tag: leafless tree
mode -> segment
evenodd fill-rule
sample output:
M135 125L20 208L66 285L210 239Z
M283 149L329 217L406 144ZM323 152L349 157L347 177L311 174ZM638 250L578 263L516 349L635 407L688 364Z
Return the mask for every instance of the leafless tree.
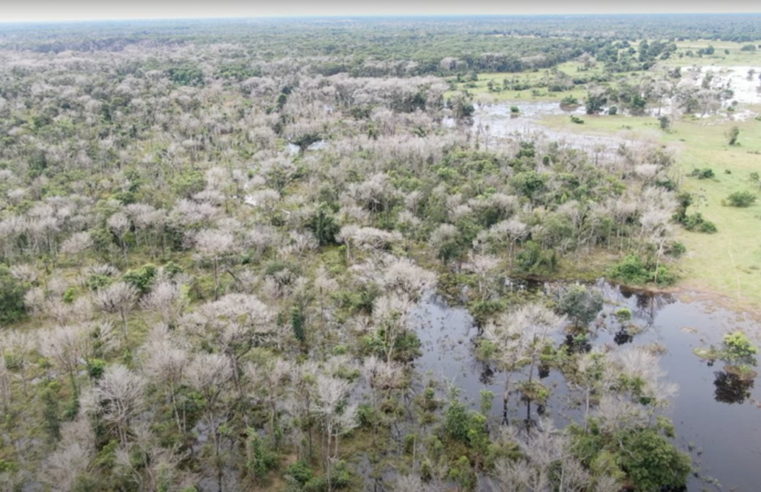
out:
M182 328L195 339L215 347L227 359L231 369L231 375L239 392L242 396L242 389L239 378L240 371L239 360L254 347L266 345L275 337L274 312L255 296L242 294L227 294L218 300L204 305L194 313L184 318L181 322Z
M91 236L88 232L80 232L74 234L63 242L60 249L61 253L74 257L81 262L80 257L85 251L89 250L93 247L94 243Z
M516 218L512 218L505 221L500 222L492 226L489 230L489 234L493 236L498 242L507 241L509 246L508 255L510 262L510 268L512 269L515 253L515 247L517 243L527 237L529 232L527 225Z
M384 400L389 397L390 393L401 384L402 373L402 369L394 363L385 362L373 356L366 358L361 368L362 373L370 388L370 392L372 408L375 413L373 417L373 441L375 442L377 431L381 416L378 406L379 402Z
M385 290L392 291L405 296L414 301L419 300L423 294L434 288L436 283L436 275L420 267L407 258L401 258L389 256L383 264L382 268L386 271L383 275L383 286Z
M410 312L414 305L406 296L402 295L390 294L377 298L374 304L372 316L374 324L378 333L382 333L383 338L382 342L383 350L385 354L386 362L390 364L394 358L398 340L405 334L408 329L407 325Z
M151 332L149 342L143 347L144 359L142 370L145 375L163 389L165 395L171 403L176 424L180 432L185 432L185 412L180 412L177 396L178 390L183 381L185 371L190 361L191 356L187 349L173 338L165 325L157 325Z
M117 363L108 366L99 382L83 399L83 408L90 413L96 415L108 424L113 426L120 440L122 447L128 443L128 433L131 420L141 411L146 383L145 379L140 375L131 371L123 365Z
M199 354L192 360L185 373L186 379L189 385L204 396L206 403L204 410L204 416L212 441L213 451L217 468L217 475L219 490L223 490L223 478L221 464L221 446L219 428L224 422L226 412L222 411L226 407L224 399L227 384L232 378L232 372L229 362L224 356L217 354Z
M497 461L490 480L501 490L518 492L528 490L540 492L549 492L555 489L574 492L587 492L592 484L591 477L574 455L570 438L562 432L555 429L551 421L545 419L540 427L530 429L525 437L520 436L514 429L509 429L500 439L518 443L523 454L523 458L512 460L502 458Z
M339 451L339 436L353 429L357 425L356 418L357 404L340 405L347 397L352 386L348 381L323 375L317 375L317 400L315 404L315 413L320 416L325 431L325 462L328 487L328 491L332 490L332 477L333 463L337 460Z
M214 279L215 283L214 296L215 301L219 297L220 279L220 262L228 255L234 252L236 248L236 243L232 233L209 229L205 229L198 232L195 237L195 243L199 253L208 259L212 262Z
M89 343L89 331L85 325L76 325L74 326L61 326L48 329L39 333L38 346L42 355L52 360L55 365L69 376L74 394L78 394L78 386L76 378L76 372L81 360L87 352Z
M127 244L125 238L126 234L130 231L131 224L127 216L121 212L115 212L108 220L108 226L110 230L118 239L121 247L125 263L127 260Z
M54 452L49 455L45 461L45 465L39 475L39 479L50 486L52 490L61 492L74 490L75 482L79 476L88 472L95 454L95 437L87 417L81 416L76 421L62 424L62 438Z
M543 305L535 303L530 303L510 312L504 314L495 321L486 325L482 338L490 344L487 351L491 353L490 359L506 374L505 389L503 397L503 421L507 424L507 410L512 376L516 371L525 366L529 366L528 374L529 378L528 384L532 383L534 375L534 370L544 346L548 343L551 331L560 327L562 319Z
M245 368L245 372L249 380L253 385L256 394L263 394L269 408L269 431L273 444L277 445L276 429L278 416L278 403L284 400L286 385L293 369L293 365L287 361L277 357L277 359L268 361L260 366L249 363Z
M473 272L476 276L478 280L478 292L481 299L485 300L491 295L489 286L495 274L500 261L495 256L481 255L470 256L469 261L464 265L464 269Z
M102 311L109 313L118 313L122 323L124 339L128 340L129 330L128 321L127 317L134 307L138 299L138 290L130 284L120 281L112 284L107 287L96 292L94 296L95 302Z
M140 304L144 309L156 311L160 314L163 322L167 325L172 326L181 315L188 303L187 297L183 290L183 286L171 281L163 281L156 284L150 293L141 299Z

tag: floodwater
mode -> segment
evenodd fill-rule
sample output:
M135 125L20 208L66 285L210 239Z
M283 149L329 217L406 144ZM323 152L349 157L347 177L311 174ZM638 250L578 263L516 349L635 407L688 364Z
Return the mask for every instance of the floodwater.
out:
M731 66L727 67L713 66L705 66L701 67L682 67L682 76L690 78L700 87L706 75L710 72L713 76L711 87L715 89L728 89L733 91L733 96L730 101L735 100L740 103L758 104L761 103L761 67L757 66L753 67L749 66Z
M540 138L558 142L580 150L591 152L604 151L608 152L613 151L619 147L623 140L617 137L586 135L580 135L565 131L550 129L542 125L538 121L546 116L567 115L570 121L571 116L577 116L583 119L588 117L593 118L606 116L586 116L583 105L573 109L563 109L558 102L544 102L530 101L477 106L471 127L471 132L488 148L490 143L496 144L513 139ZM517 116L511 113L511 106L517 106L520 111Z
M590 340L592 346L619 349L624 346L650 346L656 343L664 348L659 364L668 373L667 380L679 386L679 391L666 415L672 419L676 428L678 446L692 455L694 471L687 490L756 491L761 480L761 411L757 403L761 400L761 388L751 386L749 398L725 384L714 384L726 382L722 371L723 363L718 361L712 367L694 355L693 348L720 345L725 333L741 329L757 344L761 338L761 327L748 317L701 302L685 303L670 295L630 291L600 280L594 287L606 298L603 313L598 317L596 333ZM441 299L434 296L423 303L417 312L417 331L424 353L416 362L422 384L431 378L456 386L473 408L478 408L480 390L490 390L495 394L492 417L497 426L502 419L502 398L504 379L501 373L492 373L476 360L474 348L479 333L466 309L448 306ZM542 384L551 388L552 394L545 409L559 427L566 425L570 420L581 421L581 412L571 403L572 395L559 373L553 369ZM639 332L629 337L621 334L612 313L623 307L629 308ZM512 422L526 419L526 405L515 395L511 395L509 417ZM560 344L565 336L559 328L556 338ZM537 419L537 408L532 408L530 418ZM549 290L547 285L538 288Z

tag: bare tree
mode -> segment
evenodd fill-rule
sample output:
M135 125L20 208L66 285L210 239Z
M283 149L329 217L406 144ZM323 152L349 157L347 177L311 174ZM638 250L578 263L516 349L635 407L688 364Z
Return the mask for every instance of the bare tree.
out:
M141 299L140 304L144 309L156 311L160 313L163 323L171 327L181 315L188 302L187 297L183 290L183 286L174 282L164 281L156 284L148 295Z
M229 362L224 356L217 354L199 354L192 361L185 373L188 384L194 389L203 395L205 401L204 416L212 441L213 451L216 465L219 490L223 490L223 481L221 457L221 446L219 428L224 420L224 396L227 384L232 378L232 372Z
M498 459L492 477L500 490L517 492L527 490L539 492L550 492L555 489L572 492L587 492L591 484L591 478L580 462L573 456L571 440L563 433L555 429L551 421L545 419L540 428L530 429L525 439L518 438L516 433L511 434L513 442L518 441L524 457L518 460Z
M212 262L215 286L214 293L214 300L218 299L220 284L220 274L219 270L220 264L224 257L234 252L236 248L236 244L232 233L209 229L205 229L198 232L195 237L195 243L199 253L208 259Z
M126 234L130 231L131 224L127 216L121 212L115 212L108 220L108 225L109 229L118 239L121 247L125 263L127 260L127 244L125 238Z
M357 426L356 417L357 408L356 404L342 405L349 393L352 385L348 381L318 374L317 379L317 393L318 399L315 405L315 411L321 418L325 434L325 463L328 487L329 491L333 490L332 483L332 472L334 462L338 459L339 447L338 437ZM334 440L335 445L332 449Z
M183 327L192 337L217 349L228 360L235 385L241 397L243 393L239 378L241 368L239 364L240 359L255 347L268 344L275 336L274 312L255 296L242 294L227 294L218 300L204 305L194 313L184 318L181 323Z
M374 324L376 328L376 334L382 337L381 344L387 363L391 362L397 354L396 352L398 340L406 334L409 315L414 305L406 296L393 294L389 294L378 298L374 303L372 316Z
M129 284L120 281L112 284L107 287L96 292L94 298L96 303L100 309L108 313L118 313L122 322L124 339L128 339L129 330L127 316L133 310L138 298L138 292L136 288Z
M85 326L81 325L74 326L60 326L43 331L39 333L38 344L39 350L45 357L49 358L63 371L69 376L74 394L78 394L78 386L76 378L76 372L81 360L87 351L89 332Z
M126 445L128 438L128 433L131 420L141 411L146 382L142 376L131 371L123 365L117 363L108 366L99 382L83 400L83 407L90 413L98 415L104 421L114 427L122 445Z
M177 397L177 393L185 375L185 371L190 361L190 355L188 350L170 336L166 326L159 325L153 328L149 341L143 348L144 354L143 373L163 389L165 395L171 403L176 424L180 432L185 433L185 412L180 412Z
M399 258L391 256L384 263L383 285L386 290L393 291L410 299L416 301L420 299L424 293L434 288L436 283L436 275L418 266L410 260L406 258Z
M371 402L374 414L373 417L373 443L377 436L378 426L380 422L381 414L378 407L379 402L384 400L389 397L390 393L401 384L402 369L395 364L383 361L373 356L366 358L361 369L362 373L370 388Z
M488 359L496 364L499 369L506 373L505 390L503 397L503 422L507 424L507 414L511 380L514 373L522 367L529 366L528 375L528 384L532 385L535 367L546 344L550 342L549 335L553 329L559 328L563 319L541 304L531 303L523 306L514 311L503 314L499 319L488 324L484 329L482 351L488 355Z
M64 424L61 432L62 438L54 452L47 457L39 475L41 481L51 486L52 490L64 492L74 490L74 486L78 477L87 472L95 455L95 437L87 417L80 416L76 421Z
M246 366L245 371L248 378L252 383L256 394L263 394L269 408L269 432L274 445L278 445L276 432L278 415L278 403L284 400L287 379L289 378L293 369L293 365L287 361L279 358L265 363L260 367L250 363Z
M89 232L80 232L74 234L63 242L60 249L61 253L74 257L78 262L81 261L81 254L93 247L94 243Z
M491 295L489 287L490 281L494 276L497 268L499 264L499 260L494 256L480 255L472 255L469 261L464 265L464 269L473 272L476 276L478 280L478 292L481 299L485 300Z
M527 237L529 233L527 225L516 218L512 218L498 223L489 228L489 234L493 236L498 242L507 241L509 246L508 250L508 254L511 270L515 256L515 247L517 243Z

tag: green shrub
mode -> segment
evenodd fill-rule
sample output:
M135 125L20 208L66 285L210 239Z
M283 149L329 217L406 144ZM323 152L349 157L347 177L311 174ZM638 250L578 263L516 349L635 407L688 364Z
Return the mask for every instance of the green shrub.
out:
M18 321L26 315L26 310L24 302L24 297L27 291L27 286L20 281L13 277L9 269L4 265L0 265L0 325L10 324Z
M727 141L728 141L728 145L732 146L739 145L739 144L738 140L740 131L738 127L734 126L726 133Z
M614 314L616 318L617 318L619 322L623 322L630 321L632 318L632 313L630 309L626 308L619 308Z
M99 290L111 284L112 278L107 275L101 274L92 274L87 278L86 283L87 286L90 290L95 291Z
M657 281L658 285L668 285L672 283L676 280L676 276L672 273L663 265L659 265L657 271L654 266L644 264L640 258L635 255L629 255L618 264L609 270L609 274L611 278L628 284L644 284Z
M619 454L619 464L626 472L636 491L648 491L670 489L678 490L686 485L687 478L691 470L691 458L685 453L681 452L669 440L654 429L649 428L644 430L634 429L622 432L620 438L621 445L627 452Z
M669 246L668 250L668 254L676 258L678 258L685 254L687 250L684 244L680 242L676 241ZM714 233L715 231L715 225L714 227ZM709 224L713 225L712 223Z
M330 206L322 202L312 216L308 218L305 225L314 235L320 245L336 244L335 236L339 233L340 227L331 213Z
M709 179L715 177L714 171L710 168L705 168L701 169L695 168L690 174L690 176L695 177L699 179Z
M754 193L747 191L739 191L731 194L727 197L726 202L729 206L745 208L743 207L749 207L749 206L756 202L757 197Z
M684 220L682 222L685 228L690 231L706 233L714 233L718 231L714 223L710 221L704 219L700 213L696 213L694 214L685 216Z
M313 476L313 472L308 463L303 460L299 460L289 466L285 474L290 476L303 486L305 484L311 480Z
M74 288L73 287L69 287L63 292L62 297L63 302L67 304L72 304L76 297L76 292Z
M122 278L123 281L134 286L139 291L142 296L149 292L153 284L153 282L157 274L157 268L151 264L147 264L136 270L131 270L124 274Z
M539 274L546 274L554 272L557 268L558 262L557 256L554 250L543 250L539 244L533 241L527 241L524 246L523 250L517 255L516 262L519 269L527 273L536 275Z
M95 380L100 379L103 375L106 367L106 363L104 360L95 358L87 361L87 371L90 378Z

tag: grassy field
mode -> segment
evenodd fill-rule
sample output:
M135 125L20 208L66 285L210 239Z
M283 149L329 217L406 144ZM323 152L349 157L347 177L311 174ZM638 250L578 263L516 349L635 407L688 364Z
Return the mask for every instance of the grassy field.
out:
M572 125L566 117L551 117L542 122L548 126L574 132L605 135L622 134L630 138L656 138L677 148L682 188L703 197L690 211L698 211L718 226L718 232L714 234L692 233L679 228L678 239L687 246L688 254L678 263L681 276L680 289L721 296L725 302L733 307L758 311L761 307L761 201L747 208L736 208L723 205L724 201L731 192L749 190L759 195L759 185L750 181L751 172L761 173L761 121L733 122L719 119L707 120L690 120L675 122L670 133L661 131L657 120L652 117L606 116L586 117L584 125ZM701 180L687 175L693 168L712 168L715 178ZM728 146L725 134L733 125L740 128L739 146Z
M482 98L498 101L559 101L565 97L571 95L575 97L581 102L588 92L581 85L570 90L559 92L551 92L544 88L520 90L503 90L495 92L489 90L488 85L490 81L497 87L502 88L504 80L525 82L533 86L543 79L552 78L552 73L548 68L536 71L517 73L478 73L478 81L464 81L456 84L456 91L450 91L445 95L448 97L460 91L466 90L473 95L476 101ZM577 62L568 62L558 66L558 70L571 77L583 77L587 78L597 74L602 74L604 64L598 64L593 68L582 71L582 64Z
M695 55L698 50L713 46L715 51L713 55L704 55L700 57L696 55L692 57L685 56L681 58L677 56L673 56L669 59L662 62L663 64L671 66L700 65L735 66L739 66L756 65L761 64L761 50L751 51L742 51L742 47L749 43L740 43L725 41L696 40L692 41L677 42L678 53L685 53L691 50ZM725 50L729 51L728 55Z

